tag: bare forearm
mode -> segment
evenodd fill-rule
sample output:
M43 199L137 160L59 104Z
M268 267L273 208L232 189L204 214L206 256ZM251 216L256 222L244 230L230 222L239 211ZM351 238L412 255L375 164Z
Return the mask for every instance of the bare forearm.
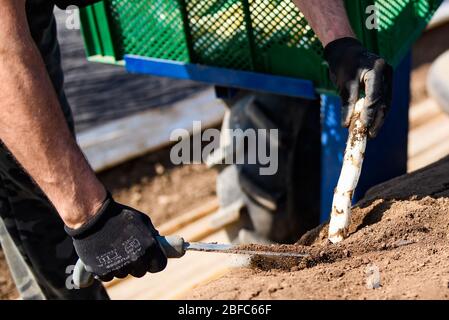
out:
M58 102L55 92L37 48L26 32L18 30L18 38L8 38L8 45L0 45L0 108L2 115L0 119L0 138L19 162L44 192L54 205L63 219L69 226L76 227L82 224L88 217L94 213L101 203L105 196L105 191L85 159L68 128Z
M310 25L321 41L324 46L334 40L345 37L356 37L349 22L343 0L294 0L295 3L304 15Z

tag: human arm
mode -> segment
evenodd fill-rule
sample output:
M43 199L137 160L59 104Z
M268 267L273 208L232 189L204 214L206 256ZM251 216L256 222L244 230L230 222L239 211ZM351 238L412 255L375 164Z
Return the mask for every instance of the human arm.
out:
M2 113L0 120L0 138L17 160L31 176L51 201L66 224L75 228L79 226L98 210L106 195L104 188L98 180L82 154L64 119L56 94L42 59L29 31L23 1L0 0L1 11L0 28L0 106Z
M25 7L25 0L0 0L0 107L2 115L0 119L0 138L15 158L41 189L52 203L68 228L67 229L74 239L76 249L81 258L86 261L120 247L126 241L132 237L139 240L141 252L132 257L134 262L126 261L124 265L114 270L93 266L93 271L98 271L108 279L117 275L124 275L135 271L140 275L141 269L134 267L140 267L146 263L151 270L160 271L150 264L155 264L149 253L160 262L160 268L164 269L166 262L153 236L157 233L148 218L136 210L117 204L110 197L106 200L106 191L84 157L65 121L55 91L40 54L30 34ZM130 228L122 224L124 216L133 218ZM91 249L87 248L86 243L90 244ZM93 220L98 222L93 226ZM102 219L95 219L101 215Z
M348 37L356 38L355 34L349 22L343 0L294 0L295 3L304 15L311 27L317 35L324 47L331 42L337 39Z

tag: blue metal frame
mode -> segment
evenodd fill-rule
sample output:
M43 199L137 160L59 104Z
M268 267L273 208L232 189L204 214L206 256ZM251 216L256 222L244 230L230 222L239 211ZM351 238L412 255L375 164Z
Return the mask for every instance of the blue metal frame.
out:
M150 58L133 55L125 55L125 61L126 69L132 73L150 74L158 76L192 80L202 82L211 83L219 86L236 88L273 93L281 95L299 97L309 99L316 99L317 95L312 81L287 77L277 76L251 72L243 71L185 63L174 61Z
M360 199L368 189L375 185L405 173L407 169L408 110L409 104L409 90L411 58L409 53L395 70L393 107L378 137L368 143L362 174L353 201ZM188 79L213 84L220 87L235 88L272 93L282 95L311 99L319 98L311 81L306 80L241 71L149 58L132 55L125 56L126 67L129 72L184 79ZM341 168L344 150L348 132L340 124L340 98L331 94L321 94L322 135L321 162L321 222L326 221L329 217L334 189L337 183Z

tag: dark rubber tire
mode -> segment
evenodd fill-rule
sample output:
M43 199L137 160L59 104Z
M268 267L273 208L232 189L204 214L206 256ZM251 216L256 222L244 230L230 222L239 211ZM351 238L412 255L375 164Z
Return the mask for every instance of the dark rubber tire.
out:
M230 109L229 121L222 126L234 129L279 129L279 135L278 151L279 157L278 170L276 174L269 176L259 175L261 164L238 164L220 167L217 182L217 192L221 207L225 207L237 201L243 201L244 205L240 211L240 221L228 228L228 233L232 239L237 239L239 230L244 229L253 233L257 237L268 242L287 243L295 243L302 234L319 224L320 192L320 106L318 100L306 100L269 94L261 94L245 93L230 101L226 101ZM252 102L241 103L245 99ZM253 98L248 100L249 95Z

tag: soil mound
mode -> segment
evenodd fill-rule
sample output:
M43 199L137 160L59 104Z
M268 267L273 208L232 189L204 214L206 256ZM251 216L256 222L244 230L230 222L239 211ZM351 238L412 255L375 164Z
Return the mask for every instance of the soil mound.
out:
M259 256L252 259L251 268L233 270L230 274L196 289L187 298L215 299L246 299L259 298L263 299L340 298L437 298L444 299L449 297L449 251L446 247L449 243L449 156L428 167L413 173L392 180L371 189L363 199L354 207L349 238L336 245L327 242L327 223L308 232L294 245L268 246L245 246L241 248L250 250L307 253L309 257L301 259L286 258L276 259Z

